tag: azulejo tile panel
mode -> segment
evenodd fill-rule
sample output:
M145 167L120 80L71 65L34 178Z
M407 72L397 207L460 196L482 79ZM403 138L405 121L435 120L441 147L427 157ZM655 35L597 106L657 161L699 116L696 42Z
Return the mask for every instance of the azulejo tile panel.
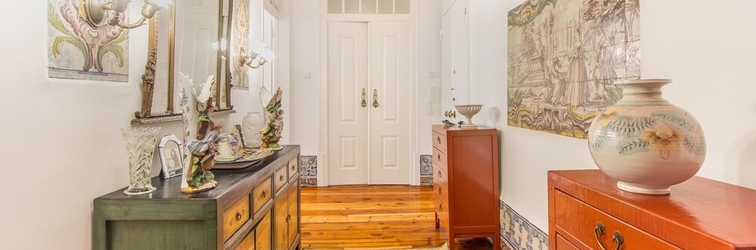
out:
M503 245L504 243L507 248L502 247L502 249L523 250L548 250L548 235L531 223L502 201L500 201L500 227Z
M421 185L433 185L433 177L432 160L431 155L421 155L420 158L420 181Z
M306 187L317 187L317 156L309 156L301 155L299 159L300 163L300 180L301 186Z

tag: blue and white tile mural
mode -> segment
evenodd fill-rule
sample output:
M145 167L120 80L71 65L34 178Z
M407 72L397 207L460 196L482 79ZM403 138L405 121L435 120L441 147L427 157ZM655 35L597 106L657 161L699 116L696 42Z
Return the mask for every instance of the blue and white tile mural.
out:
M420 184L423 185L433 185L433 177L432 160L431 155L421 155L420 158Z
M548 250L548 235L532 224L527 220L502 201L500 201L500 228L503 241L510 249L517 250Z
M300 180L301 186L306 187L313 187L317 186L317 156L309 156L301 155L299 159L300 163Z

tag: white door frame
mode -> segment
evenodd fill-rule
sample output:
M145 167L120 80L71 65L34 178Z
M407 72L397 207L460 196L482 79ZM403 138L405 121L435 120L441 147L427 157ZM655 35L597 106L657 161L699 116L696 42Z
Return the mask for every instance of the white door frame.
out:
M320 55L319 115L319 151L317 158L319 168L317 180L318 186L328 186L329 184L327 169L328 159L328 73L327 61L328 35L328 21L351 21L360 22L383 21L405 21L410 23L410 76L412 85L410 95L410 138L411 144L410 148L412 157L409 170L410 171L411 185L420 185L418 144L417 141L418 121L416 100L418 91L418 80L417 76L418 60L417 46L418 46L417 38L419 18L419 0L414 0L410 1L410 14L402 15L383 15L379 14L371 15L345 14L327 14L328 0L320 0L319 4L320 26Z

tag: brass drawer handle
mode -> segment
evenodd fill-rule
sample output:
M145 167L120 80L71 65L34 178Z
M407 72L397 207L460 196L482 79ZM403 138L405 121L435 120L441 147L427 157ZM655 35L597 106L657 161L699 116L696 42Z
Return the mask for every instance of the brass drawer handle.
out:
M441 143L440 136L437 136L437 143L440 144Z
M439 185L438 192L440 196L442 192L442 189Z
M443 211L443 209L442 204L439 204L439 211Z
M279 177L279 181L284 181L284 176L282 175L280 176Z
M440 154L438 154L437 157L437 158L440 163L441 159Z
M442 173L440 169L438 172L438 178L442 178Z
M602 250L607 250L607 249L603 244L600 239L600 236L602 236L606 233L606 229L602 222L598 222L595 229L594 230L597 242L599 246ZM624 242L623 236L622 235L619 231L615 230L613 234L612 241L616 243L617 245L615 249L618 250L620 249Z
M267 194L267 190L263 190L261 193L261 198L266 198Z
M236 215L236 221L240 221L242 218L242 216L240 212L237 212Z

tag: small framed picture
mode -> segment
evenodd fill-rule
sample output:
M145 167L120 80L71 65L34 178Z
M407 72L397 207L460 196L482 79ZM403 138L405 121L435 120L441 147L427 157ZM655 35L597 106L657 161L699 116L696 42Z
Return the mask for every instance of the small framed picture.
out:
M161 139L158 145L158 151L162 167L162 170L160 175L162 179L167 179L173 177L182 175L183 165L183 150L182 143L176 136L172 134L168 134Z

